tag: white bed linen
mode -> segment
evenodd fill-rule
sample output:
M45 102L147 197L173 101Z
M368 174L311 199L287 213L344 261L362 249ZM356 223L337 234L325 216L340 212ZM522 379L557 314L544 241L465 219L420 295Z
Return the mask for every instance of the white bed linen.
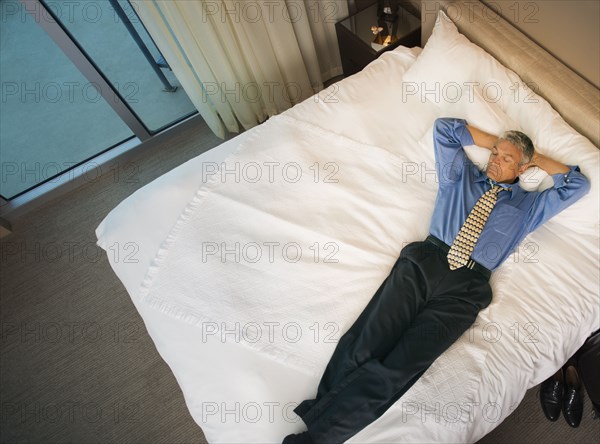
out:
M292 117L287 113L272 118L243 142L222 168L227 174L214 174L189 203L161 248L144 282L139 297L158 309L214 335L234 331L236 335L226 335L224 340L238 342L319 378L341 334L351 326L389 272L389 266L395 262L403 241L423 239L427 234L427 227L420 223L422 215L429 212L436 193L435 184L423 184L418 176L411 176L399 186L398 182L407 158L386 148L363 144ZM334 337L325 342L324 336Z
M302 430L304 426L292 410L307 394L315 391L318 380L292 368L283 365L235 343L216 341L201 342L196 328L142 304L137 296L140 285L160 245L190 199L202 183L202 170L210 171L233 151L252 133L251 129L170 171L138 190L112 210L96 229L99 246L106 250L110 265L132 298L160 355L170 367L182 390L187 405L194 419L201 427L209 442L278 442L288 433ZM395 140L396 129L385 116L394 113L394 103L386 109L381 98L364 96L363 82L371 82L383 73L392 81L399 80L408 66L414 61L421 49L400 48L385 54L360 75L346 80L343 92L335 84L307 102L314 106L302 111L303 117L315 117L314 108L318 108L321 116L331 120L331 104L342 104L335 110L338 117L331 127L340 134L351 128L358 130L357 138L369 139L369 125L364 125L363 116L347 105L353 102L360 102L382 116L379 121L383 143ZM426 130L426 124L417 127L412 137L416 138ZM126 262L122 253L136 252ZM261 416L261 420L253 421L257 410Z
M529 267L513 257L494 278L494 302L481 313L476 326L440 358L404 397L375 422L357 434L348 442L394 442L475 441L493 428L515 408L527 388L538 383L582 342L584 335L575 328L579 324L587 331L598 316L598 308L588 294L574 301L572 287L550 273L547 266ZM171 367L181 386L192 416L202 427L209 442L278 442L289 432L303 430L303 425L291 411L297 402L314 395L318 378L266 357L238 344L212 340L202 342L199 329L141 304L137 296L138 287L155 251L201 183L197 175L202 155L140 190L113 211L98 228L99 245L106 248L117 242L140 242L140 263L135 266L111 261L114 270L126 286L143 318L160 354ZM362 72L319 94L317 103L309 99L286 113L292 117L315 124L363 143L387 148L391 151L416 150L434 120L443 111L426 102L408 104L400 88L394 85L414 57L403 48L381 56ZM562 235L562 241L554 234L565 227L550 223L531 235L546 248L537 252L536 259L551 265L553 253L565 251L563 242L572 242L585 258L597 261L598 235L583 240L578 233ZM552 279L552 287L537 292L550 298L518 299L511 296L520 291L513 279L526 273L526 281L542 283ZM163 211L153 233L141 233L137 222L145 216L157 219L156 205L174 198L169 189L179 190L177 200L169 204L169 211ZM541 347L522 338L536 326L545 326L538 331ZM211 151L232 152L243 135ZM597 285L597 275L576 276L588 291L590 282ZM567 309L559 311L560 327L553 325L557 320L548 305L557 304ZM430 161L432 153L414 156L415 163ZM488 339L497 337L497 328L503 334L496 343ZM547 349L560 344L561 350Z

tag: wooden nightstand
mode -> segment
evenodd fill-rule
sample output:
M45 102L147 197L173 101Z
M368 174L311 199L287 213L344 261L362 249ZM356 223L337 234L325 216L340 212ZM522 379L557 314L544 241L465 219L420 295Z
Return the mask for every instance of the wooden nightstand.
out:
M396 19L392 22L378 19L377 10L377 3L336 23L336 31L343 69L345 76L349 76L361 70L368 64L384 52L395 48L400 45L411 47L420 45L421 35L421 20L399 4ZM387 29L381 33L390 35L390 43L385 42L383 38L374 35L371 29L374 25Z

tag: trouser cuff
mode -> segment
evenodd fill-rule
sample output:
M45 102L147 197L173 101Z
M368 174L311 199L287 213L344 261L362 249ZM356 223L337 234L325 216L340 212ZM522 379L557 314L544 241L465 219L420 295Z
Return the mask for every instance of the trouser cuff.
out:
M304 400L293 410L298 416L302 417L301 418L305 416L308 411L313 407L316 402L316 399L312 399L308 400Z

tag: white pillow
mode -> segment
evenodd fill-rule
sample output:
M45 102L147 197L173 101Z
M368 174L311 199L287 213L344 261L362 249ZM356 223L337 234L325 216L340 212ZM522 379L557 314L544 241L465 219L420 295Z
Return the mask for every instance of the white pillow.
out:
M570 210L555 216L554 222L562 222L572 230L590 232L597 229L600 198L598 183L600 178L600 151L587 139L578 133L542 98L529 89L516 74L502 65L490 55L460 34L452 21L440 10L431 36L418 58L406 72L403 79L405 91L422 94L422 100L434 103L440 117L452 117L449 111L456 100L456 92L477 86L485 102L496 110L487 110L479 104L473 108L489 117L479 119L474 115L466 120L487 129L483 124L494 123L493 113L498 117L500 111L518 124L515 128L520 129L531 138L537 151L566 164L579 166L591 183L591 192L572 206ZM535 184L545 173L533 170L522 178L524 188ZM431 139L426 135L422 142L429 144ZM440 93L430 93L436 90Z
M406 72L402 81L411 85L404 87L415 91L423 100L427 100L441 107L446 103L453 100L457 88L478 87L488 102L498 103L504 110L512 104L537 103L532 92L515 73L505 67L484 50L471 42L457 30L456 26L440 9L431 37L415 62Z

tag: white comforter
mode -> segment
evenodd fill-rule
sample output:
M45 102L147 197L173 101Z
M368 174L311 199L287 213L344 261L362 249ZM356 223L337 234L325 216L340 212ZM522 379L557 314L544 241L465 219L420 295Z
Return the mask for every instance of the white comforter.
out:
M411 95L407 97L397 83L418 52L401 48L383 55L360 73L337 84L208 154L216 160L217 150L237 151L226 162L298 162L311 179L317 162L321 181L303 182L295 189L292 182L232 184L215 175L200 174L214 169L203 154L136 193L109 214L97 230L99 245L106 248L115 242L136 241L145 260L135 266L110 262L130 293L158 349L180 383L190 412L210 442L279 442L286 434L305 429L292 410L301 400L314 397L320 374L337 339L350 325L387 274L403 244L426 236L437 184L427 171L433 171L433 154L427 142L434 118L449 112L491 129L499 124L479 107L442 109ZM473 442L486 434L512 412L528 388L545 379L577 349L591 330L598 328L598 233L565 232L565 227L588 214L599 185L593 180L594 192L526 238L523 246L493 276L494 300L469 331L437 360L420 380L383 416L353 437L349 442ZM299 262L251 262L255 251L249 249L238 259L221 262L222 242L246 245L256 241L268 253L263 242L298 243L304 256ZM152 231L142 232L137 222L163 204L168 205ZM322 182L329 161L338 163L337 184ZM597 169L598 159L591 154L584 160ZM332 252L339 262L324 262ZM296 142L279 144L288 135ZM298 331L304 336L294 343Z
M427 227L420 220L430 212L435 198L435 182L423 184L414 174L402 181L402 168L409 159L384 148L360 143L284 114L271 118L240 145L192 199L161 249L144 283L141 295L150 305L195 325L205 333L245 345L316 377L321 375L338 339L358 316L389 271L404 241L418 240L427 235Z

